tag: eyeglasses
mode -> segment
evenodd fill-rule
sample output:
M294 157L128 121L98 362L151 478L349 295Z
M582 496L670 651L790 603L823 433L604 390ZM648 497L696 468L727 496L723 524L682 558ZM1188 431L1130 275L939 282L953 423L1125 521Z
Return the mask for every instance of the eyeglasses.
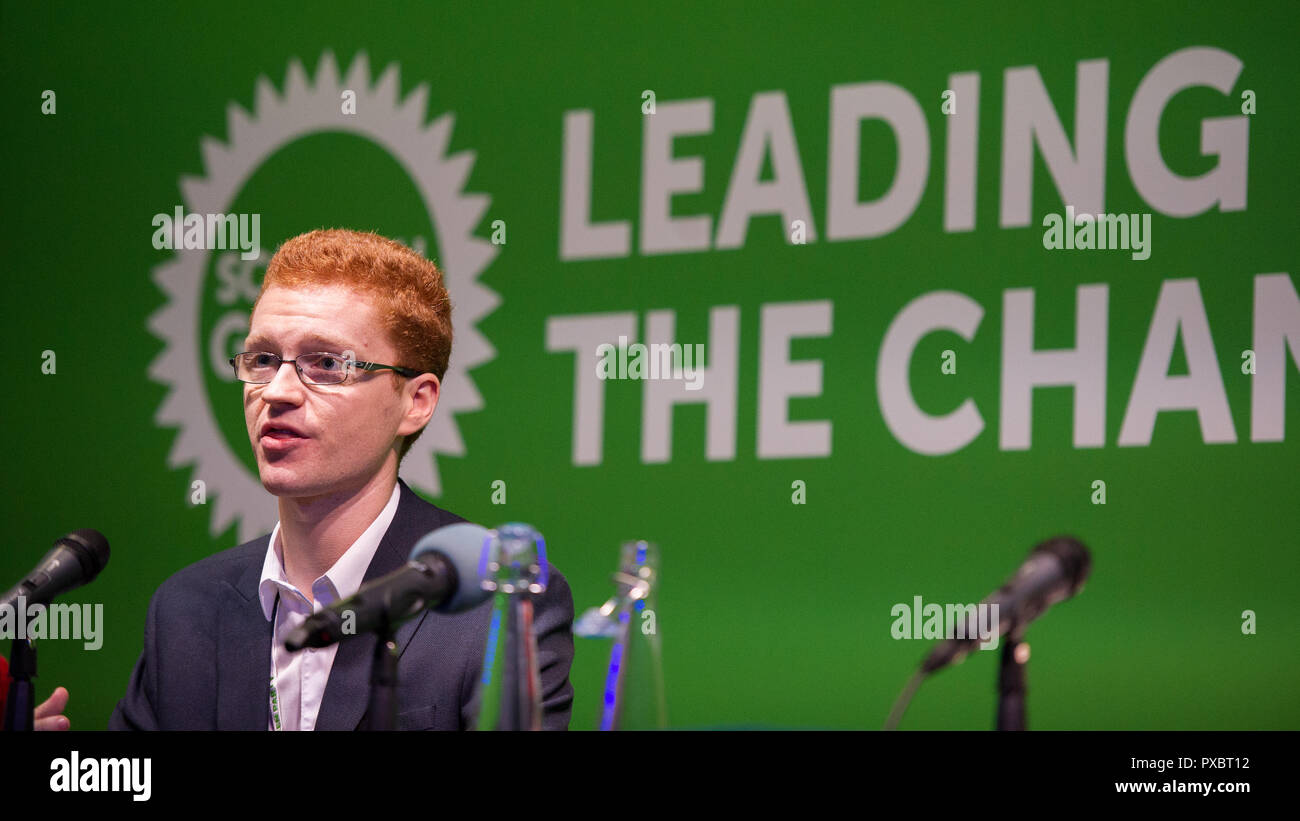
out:
M420 375L420 371L402 367L352 360L339 354L320 352L302 354L293 359L284 359L275 354L262 352L241 352L229 360L237 380L251 384L266 384L272 382L284 362L293 362L302 381L307 384L326 385L343 383L354 368L367 371L391 370L403 376L412 377Z

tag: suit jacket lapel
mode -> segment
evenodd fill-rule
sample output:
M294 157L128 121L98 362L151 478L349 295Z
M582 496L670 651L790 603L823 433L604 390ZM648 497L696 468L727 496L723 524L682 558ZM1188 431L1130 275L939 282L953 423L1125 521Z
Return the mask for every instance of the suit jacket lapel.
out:
M332 665L316 723L317 730L356 730L366 712L370 693L370 675L377 638L372 634L355 636L340 643ZM401 482L398 508L363 578L363 585L396 570L406 563L411 549L422 533L412 533L419 528L409 521L413 508L414 492ZM395 636L400 653L404 650L413 634L424 619L427 610L401 626Z
M374 634L354 637L342 642L332 665L316 724L316 730L357 730L368 710L370 694L370 678L377 639ZM427 610L400 627L395 637L400 655L427 614Z
M234 587L226 583L220 596L219 611L220 628L217 633L217 702L216 723L219 730L266 730L269 723L269 692L272 627L262 610L257 591L264 551L257 553L258 560L247 567ZM270 542L268 538L262 540L264 549Z

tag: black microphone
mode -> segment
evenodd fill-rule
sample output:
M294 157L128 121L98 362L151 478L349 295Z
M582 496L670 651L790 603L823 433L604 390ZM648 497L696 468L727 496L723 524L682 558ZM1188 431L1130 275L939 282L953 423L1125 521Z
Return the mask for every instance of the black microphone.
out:
M1091 560L1088 549L1074 537L1062 536L1045 541L1034 548L1027 559L1009 581L983 601L978 607L997 605L999 622L996 635L1000 638L1015 629L1033 621L1052 605L1076 595L1090 574ZM973 616L963 638L948 638L937 645L922 664L921 673L928 674L961 660L981 642Z
M82 529L69 534L58 540L37 566L17 585L0 597L0 607L17 607L17 598L23 598L27 606L34 604L48 604L57 596L93 581L106 565L110 554L108 542L100 532L92 529Z
M443 612L458 612L475 606L491 595L480 585L484 574L479 565L484 543L491 536L487 528L464 522L440 528L426 535L416 545L407 564L395 571L361 586L355 595L339 601L311 615L285 639L285 648L292 652L308 647L326 647L351 636L391 629L428 608Z

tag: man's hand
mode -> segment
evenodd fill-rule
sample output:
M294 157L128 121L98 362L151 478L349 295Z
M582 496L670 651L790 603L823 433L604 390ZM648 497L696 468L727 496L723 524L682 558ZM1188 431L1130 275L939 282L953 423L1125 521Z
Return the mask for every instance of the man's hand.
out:
M58 687L47 700L34 709L34 729L38 731L61 731L70 729L70 720L62 714L69 700L69 692L63 687Z

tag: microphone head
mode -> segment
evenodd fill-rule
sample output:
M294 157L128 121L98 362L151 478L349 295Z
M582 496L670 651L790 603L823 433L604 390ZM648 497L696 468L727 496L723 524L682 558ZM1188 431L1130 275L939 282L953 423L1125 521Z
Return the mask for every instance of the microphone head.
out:
M77 556L83 570L84 582L92 581L105 567L110 555L109 544L103 534L93 529L83 529L72 532L55 542L56 546L62 544L72 549Z
M1070 536L1060 536L1048 540L1035 547L1031 553L1048 553L1058 560L1070 584L1068 598L1076 594L1087 580L1091 569L1091 556L1087 548L1078 540Z
M469 609L488 599L493 594L483 587L484 578L480 571L480 559L486 544L491 542L491 535L487 528L466 521L439 528L427 534L418 541L410 555L410 560L418 561L428 553L438 553L454 567L459 582L452 596L435 610L441 612L458 612Z

